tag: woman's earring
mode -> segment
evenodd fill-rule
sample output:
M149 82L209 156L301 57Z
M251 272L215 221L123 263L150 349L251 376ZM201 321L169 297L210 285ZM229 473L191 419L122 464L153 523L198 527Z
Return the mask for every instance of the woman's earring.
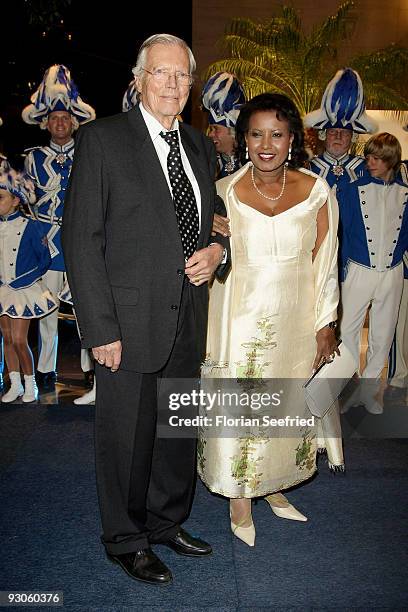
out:
M245 153L246 159L249 159L248 148L248 146L246 146Z
M287 158L288 161L290 161L292 156L291 154L292 152L291 144L289 147Z

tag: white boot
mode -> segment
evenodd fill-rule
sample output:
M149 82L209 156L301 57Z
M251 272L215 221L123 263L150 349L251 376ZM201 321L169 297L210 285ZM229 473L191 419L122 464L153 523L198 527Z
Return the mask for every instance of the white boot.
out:
M9 376L11 384L10 388L7 393L6 392L0 400L5 403L9 403L14 401L18 398L22 396L24 392L24 388L21 382L20 372L10 372Z
M38 398L38 390L35 379L35 375L24 375L25 390L22 399L22 401L27 403L36 401Z
M92 389L88 392L83 395L84 396L79 397L74 400L74 404L79 405L84 405L94 403L96 398L96 379L94 379L94 381Z

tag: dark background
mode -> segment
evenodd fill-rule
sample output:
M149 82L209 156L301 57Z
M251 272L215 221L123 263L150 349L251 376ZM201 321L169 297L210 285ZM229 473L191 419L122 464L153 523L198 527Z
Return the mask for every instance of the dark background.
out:
M2 7L2 34L0 112L3 124L0 128L0 149L14 165L21 168L22 162L21 154L26 147L45 144L49 139L47 132L34 125L26 125L21 118L21 111L30 101L30 96L39 84L46 69L52 64L61 63L69 68L83 100L95 108L97 118L121 112L122 98L132 77L132 71L140 45L149 35L164 32L180 36L191 46L192 15L191 6L181 9L170 3L164 7L148 1L144 3L113 1L108 9L101 8L103 4L77 0L16 1ZM189 122L191 114L189 102L183 114L183 119Z

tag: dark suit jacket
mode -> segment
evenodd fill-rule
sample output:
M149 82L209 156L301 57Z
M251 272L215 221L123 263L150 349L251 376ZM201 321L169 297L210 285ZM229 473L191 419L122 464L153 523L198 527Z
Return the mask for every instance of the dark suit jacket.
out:
M93 347L121 339L123 347L121 368L143 372L152 372L164 367L174 343L184 275L184 257L172 198L156 152L140 111L137 107L128 112L92 122L80 128L76 141L75 157L65 203L62 238L66 267L80 328L82 347ZM215 192L214 179L216 168L216 157L213 145L207 137L188 125L180 124L180 135L201 192L201 229L197 249L205 247L212 241L225 242L221 237L210 239L215 203L220 213L223 206ZM208 285L192 288L192 297L197 333L197 343L200 354L204 354L207 319Z

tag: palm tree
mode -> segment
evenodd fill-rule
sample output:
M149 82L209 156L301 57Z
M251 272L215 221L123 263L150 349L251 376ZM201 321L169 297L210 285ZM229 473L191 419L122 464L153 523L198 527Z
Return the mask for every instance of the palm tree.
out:
M391 45L383 49L367 54L356 56L351 60L350 64L362 77L366 102L368 108L397 110L396 115L402 119L407 116L403 109L408 110L408 84L407 79L408 57L408 48Z
M314 28L310 35L303 34L299 16L293 8L286 6L281 7L281 14L261 24L242 18L233 19L222 42L227 57L211 64L203 75L205 80L219 70L234 73L242 83L247 99L267 90L286 94L295 102L302 116L319 107L325 87L338 68L337 51L339 44L352 35L353 26L349 14L353 4L353 0L345 0L339 7L336 13ZM353 58L348 64L360 73L370 108L408 109L408 96L404 90L405 82L401 75L407 74L408 62L408 49L392 46L375 53Z

